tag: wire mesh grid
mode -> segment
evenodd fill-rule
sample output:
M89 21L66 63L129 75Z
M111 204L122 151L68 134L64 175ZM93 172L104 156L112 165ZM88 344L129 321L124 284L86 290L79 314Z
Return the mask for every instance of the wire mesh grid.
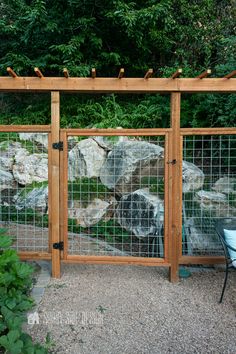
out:
M27 251L48 252L48 154L47 150L48 138L48 133L32 133L0 132L0 227L6 230L6 233L12 237L13 241L13 247L18 251Z
M182 243L183 254L194 255L222 255L222 247L215 231L215 223L216 219L232 216L236 216L236 135L213 135L211 136L185 136L183 142L183 227L182 234L183 238Z
M164 249L164 137L118 136L88 137L70 136L68 142L68 254L89 255L103 255L149 257L163 257Z

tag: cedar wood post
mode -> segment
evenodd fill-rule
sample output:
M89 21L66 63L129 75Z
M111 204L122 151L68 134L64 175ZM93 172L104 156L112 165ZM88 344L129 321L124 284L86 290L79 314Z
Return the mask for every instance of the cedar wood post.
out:
M60 153L59 149L53 149L51 145L51 166L48 167L51 169L51 181L50 185L51 191L51 236L52 244L60 242L60 230L59 226L60 216L60 210L59 206L60 198L59 192L60 184L59 157ZM59 142L60 134L60 97L58 91L52 91L51 94L51 144ZM60 278L60 250L52 248L52 277L56 278Z
M171 263L170 274L170 278L171 282L177 282L179 278L179 252L181 243L179 242L182 238L182 175L181 146L180 123L181 92L171 92L171 132L170 136L171 144L170 143L171 148L169 152L170 156L170 161L173 161L169 165L171 170L170 174L172 178L171 190L169 202L170 202L170 226L169 230L170 244L170 259Z

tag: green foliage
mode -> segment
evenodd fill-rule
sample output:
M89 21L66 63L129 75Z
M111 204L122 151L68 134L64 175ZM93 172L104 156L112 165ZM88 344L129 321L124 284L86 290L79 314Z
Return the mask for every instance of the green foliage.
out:
M236 13L235 0L204 0L200 1L174 0L149 0L145 1L119 0L87 0L47 0L3 0L0 5L0 75L6 75L6 66L11 66L20 75L32 75L34 66L39 66L43 73L50 76L62 75L62 67L68 67L71 76L88 76L92 67L97 67L98 76L115 76L121 66L125 68L127 77L140 77L148 67L153 67L157 76L169 77L177 67L183 67L183 77L194 76L208 67L212 67L214 76L221 76L235 69L236 61L236 44L235 27ZM158 127L169 127L169 98L157 95L117 97L113 96L95 97L91 98L85 95L81 97L62 97L62 125L70 127L88 127L95 126L103 128L121 126L125 128ZM185 97L182 108L182 126L233 126L235 117L235 95L196 95ZM50 94L41 94L40 99L34 94L8 94L0 95L0 124L50 124Z
M0 206L0 212L2 220L3 221L8 221L16 222L20 224L34 224L35 226L46 227L48 226L48 215L43 215L38 213L33 209L29 208L21 209L23 210L18 210L13 206Z
M111 192L102 184L98 178L90 178L82 177L84 178L79 178L72 182L68 181L68 199L71 200L80 200L81 202L86 204L90 202L95 198L100 198L102 199L107 193Z
M33 344L32 339L30 336L22 331L22 325L26 319L25 313L31 309L33 305L33 299L28 295L32 285L32 274L34 270L33 267L20 261L15 250L9 248L12 243L11 237L5 235L6 230L0 229L0 350L4 349L5 353L16 354L45 354L49 351L39 344Z

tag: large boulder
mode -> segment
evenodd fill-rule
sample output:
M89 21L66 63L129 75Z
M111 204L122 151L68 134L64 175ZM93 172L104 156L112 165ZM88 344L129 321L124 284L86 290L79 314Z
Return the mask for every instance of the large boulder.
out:
M3 170L8 171L12 171L13 164L14 160L14 157L17 151L21 148L21 144L19 142L9 141L4 141L0 143L0 169Z
M76 220L77 224L83 227L88 227L92 226L96 224L101 220L106 221L110 220L113 215L116 202L115 198L111 197L110 196L109 200L102 200L96 197L90 204L85 207L81 205L80 201L74 201L72 206L68 210L68 217Z
M150 194L148 188L146 189L141 189L129 194L125 195L121 198L117 207L115 215L117 220L121 227L135 234L139 238L144 238L150 236L154 237L160 234L164 221L164 202L156 195Z
M68 154L69 167L69 180L72 181L79 177L86 177L90 178L99 176L101 167L104 162L106 157L106 153L104 149L98 145L96 141L90 138L80 141Z
M26 149L22 148L17 151L14 159L13 170L13 175L15 179L19 184L24 185L32 184L34 182L42 182L48 180L48 158L47 154L30 154Z
M114 189L117 194L121 195L129 193L140 188L141 178L145 176L153 176L158 177L158 175L163 175L164 159L163 160L164 153L164 149L157 145L143 141L124 141L115 145L113 150L108 154L107 158L100 171L100 178L102 183L109 189Z
M47 212L48 202L48 186L42 186L38 188L33 188L32 190L28 191L24 189L20 191L15 195L14 200L16 209L21 210L27 208L35 209L37 211L42 213L46 213Z
M14 188L15 184L13 176L10 172L2 170L0 170L0 191L2 191L6 189L10 189Z
M35 142L35 143L44 148L47 150L48 148L48 134L46 133L19 133L19 136L20 140L27 141Z
M182 166L182 179L183 183L182 187L183 193L186 193L195 190L199 189L203 186L204 182L204 174L202 170L192 163L185 161L183 161Z
M207 191L202 190L196 192L194 199L197 203L199 203L201 209L206 212L211 212L216 217L225 217L236 216L236 208L230 205L230 204L226 195L222 193L217 192Z
M231 193L236 195L236 178L234 177L229 177L225 176L227 177L223 177L219 179L218 179L212 187L212 188L215 192L226 193L224 194L229 194Z

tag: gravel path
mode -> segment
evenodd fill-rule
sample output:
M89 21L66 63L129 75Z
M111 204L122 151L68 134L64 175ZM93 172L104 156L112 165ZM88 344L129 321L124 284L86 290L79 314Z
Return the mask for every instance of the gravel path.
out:
M95 265L65 265L62 276L59 280L52 279L45 291L41 302L38 308L39 316L39 323L32 326L28 325L28 331L37 340L43 341L49 331L55 346L51 353L66 354L118 354L171 353L180 354L203 353L236 354L236 276L231 273L223 304L218 304L224 273L220 269L200 270L192 272L192 276L175 284L169 283L167 269L150 267Z

